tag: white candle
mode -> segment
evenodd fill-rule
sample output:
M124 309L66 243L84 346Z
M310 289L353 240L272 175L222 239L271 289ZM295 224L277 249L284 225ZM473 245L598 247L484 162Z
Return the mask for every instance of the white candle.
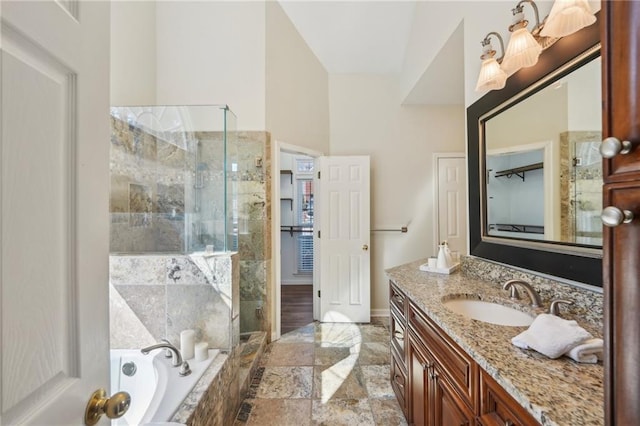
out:
M206 360L208 357L208 343L206 342L200 342L195 345L195 361L199 362L202 361Z
M184 360L188 360L194 357L195 337L195 330L185 330L180 333L180 349L182 356Z

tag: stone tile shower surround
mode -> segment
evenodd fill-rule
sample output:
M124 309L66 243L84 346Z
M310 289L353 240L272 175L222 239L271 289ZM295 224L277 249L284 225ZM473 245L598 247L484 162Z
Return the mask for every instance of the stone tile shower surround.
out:
M239 336L239 261L236 252L205 257L200 254L188 255L140 255L110 256L110 282L112 289L110 303L112 321L111 334L111 349L135 349L141 347L142 342L155 341L165 338L175 344L179 344L181 330L193 328L196 332L196 341L207 341L210 347L227 351L237 345Z
M224 246L219 236L224 235L224 210L214 203L209 203L207 215L194 213L195 160L189 152L190 147L165 141L111 116L112 129L111 146L111 253L118 253L183 253L196 245L202 250L206 244L213 244L216 250ZM227 190L237 195L237 237L228 238L228 248L239 252L240 296L240 328L242 332L264 330L270 335L271 249L271 188L270 133L258 131L254 132L230 132L226 149L236 161L236 168L228 167ZM198 195L201 200L218 200L223 204L225 184L222 173L224 162L219 149L223 140L223 132L195 132L181 134L182 140L200 141L201 156L209 159L205 176L207 184ZM132 288L124 284L116 289L127 303L135 304L134 300L149 300L158 305L162 297L170 297L177 288ZM165 323L151 310L143 315L147 324L154 318L157 324L149 325L155 336ZM163 265L157 265L156 283L163 283L165 270ZM198 230L194 236L184 230ZM195 288L189 290L197 300ZM231 200L225 200L231 210ZM170 136L172 141L181 139Z

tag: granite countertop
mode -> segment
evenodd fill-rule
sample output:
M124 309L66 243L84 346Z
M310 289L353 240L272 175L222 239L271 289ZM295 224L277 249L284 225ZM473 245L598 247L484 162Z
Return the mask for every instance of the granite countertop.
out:
M458 296L479 297L483 300L499 303L534 315L545 312L527 306L528 300L525 294L522 301L513 301L508 298L508 293L498 285L467 276L460 272L447 275L419 271L419 265L426 263L424 259L386 270L387 276L419 307L436 323L517 401L543 425L604 425L604 389L603 382L604 372L602 364L579 364L566 357L553 360L532 350L519 349L511 344L510 339L527 328L495 325L470 319L450 311L442 304L442 300ZM578 323L597 337L601 337L602 332L596 324L578 319ZM549 300L543 300L545 308L549 304Z

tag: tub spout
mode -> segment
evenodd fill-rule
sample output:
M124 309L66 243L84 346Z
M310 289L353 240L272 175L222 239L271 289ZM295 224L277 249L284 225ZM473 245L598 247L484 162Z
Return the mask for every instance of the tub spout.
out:
M181 366L183 363L182 357L179 350L166 339L162 339L161 342L141 349L142 354L146 355L150 352L156 349L166 349L171 352L172 360L172 365L175 367Z

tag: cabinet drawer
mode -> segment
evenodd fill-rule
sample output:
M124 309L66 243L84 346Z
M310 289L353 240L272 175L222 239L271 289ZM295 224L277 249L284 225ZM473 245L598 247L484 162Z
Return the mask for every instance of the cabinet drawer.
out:
M391 345L393 349L397 352L404 367L406 367L406 322L399 319L395 311L396 310L391 309L391 314L389 318L390 325L391 339Z
M418 336L433 355L443 371L447 376L451 384L461 397L470 407L474 407L475 396L474 389L476 389L477 376L476 371L477 366L470 356L457 346L454 342L449 339L441 329L415 306L410 301L408 309L408 322L409 326Z
M401 319L406 319L406 314L407 300L404 294L390 281L390 305L398 310L402 317Z
M399 404L406 418L407 415L407 408L406 390L408 386L408 383L406 374L395 354L392 353L390 369L390 378L391 384Z
M504 425L523 426L539 426L538 422L518 403L492 378L483 370L480 370L480 415L477 419L478 424L484 426Z

